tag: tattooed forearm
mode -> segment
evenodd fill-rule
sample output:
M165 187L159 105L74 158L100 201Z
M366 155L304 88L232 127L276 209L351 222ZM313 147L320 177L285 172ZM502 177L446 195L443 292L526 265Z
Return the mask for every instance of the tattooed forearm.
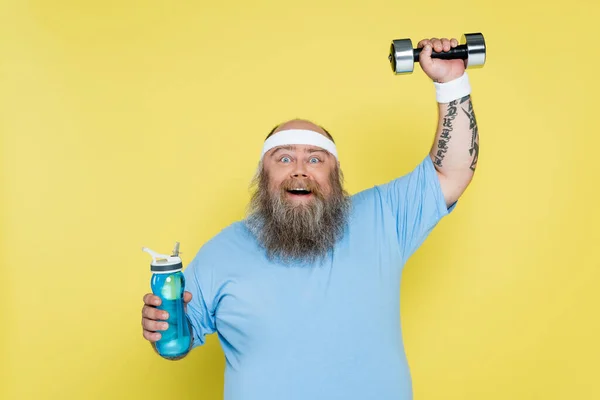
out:
M457 103L459 103L455 100L448 104L447 113L444 115L442 125L442 130L438 139L437 146L437 150L434 155L434 164L439 167L441 167L445 156L448 150L448 145L451 138L451 134L453 130L452 124L457 115Z
M477 165L479 152L479 131L470 94L448 103L438 103L438 118L435 138L431 147L429 155L438 174L440 183L446 204L449 206L458 200L473 178L475 169Z
M477 122L470 94L449 103L439 105L439 117L435 141L431 149L430 155L437 170L447 176L452 175L462 175L469 177L474 172L478 162L479 146L479 135Z
M469 128L471 131L471 141L470 143L469 154L473 157L469 168L473 171L475 171L478 160L479 146L479 139L477 123L472 103L473 102L469 101L467 111L463 107L462 110L466 115L469 119ZM463 101L460 102L463 103Z

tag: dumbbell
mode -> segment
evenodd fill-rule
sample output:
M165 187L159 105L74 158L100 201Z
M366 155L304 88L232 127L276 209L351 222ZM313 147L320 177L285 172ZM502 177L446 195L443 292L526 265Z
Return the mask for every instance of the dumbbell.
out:
M443 59L447 60L454 59L461 59L465 60L465 68L481 67L485 64L486 54L486 47L483 35L480 33L467 33L462 36L461 43L456 47L452 48L447 52L432 52L432 58ZM413 73L414 67L414 63L419 61L419 56L423 48L414 48L410 39L397 39L392 41L388 58L393 71L396 75Z

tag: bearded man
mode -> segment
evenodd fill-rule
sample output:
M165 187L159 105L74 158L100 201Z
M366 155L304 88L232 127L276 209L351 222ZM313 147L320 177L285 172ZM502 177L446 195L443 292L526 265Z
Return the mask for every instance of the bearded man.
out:
M412 398L412 382L402 340L399 306L401 278L404 265L440 220L451 212L459 198L471 181L477 164L479 136L470 96L470 86L463 61L431 59L432 50L447 51L458 44L457 39L423 39L418 46L423 48L419 61L424 72L433 80L439 111L438 127L431 151L412 171L391 181L350 196L343 188L343 177L334 139L325 129L307 120L292 120L277 126L265 140L247 217L227 227L204 245L185 270L186 288L184 299L193 342L188 351L203 344L208 334L217 333L226 358L224 398L228 400L366 400L403 400ZM142 313L143 336L153 345L159 339L167 316L155 307L161 302L158 297L146 293Z

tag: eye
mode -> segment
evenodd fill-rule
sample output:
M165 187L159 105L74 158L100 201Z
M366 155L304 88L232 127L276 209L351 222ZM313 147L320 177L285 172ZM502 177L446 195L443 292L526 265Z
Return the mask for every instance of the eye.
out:
M286 156L284 156L280 158L280 162L287 163L291 162L291 161L290 157Z
M312 157L309 159L309 163L315 164L320 162L320 159L316 157Z

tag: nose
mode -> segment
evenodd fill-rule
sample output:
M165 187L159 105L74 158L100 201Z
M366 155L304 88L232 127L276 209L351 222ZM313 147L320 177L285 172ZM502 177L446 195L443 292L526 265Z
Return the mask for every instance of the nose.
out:
M308 178L309 176L307 172L305 164L301 162L297 162L291 174L292 179L293 178Z

